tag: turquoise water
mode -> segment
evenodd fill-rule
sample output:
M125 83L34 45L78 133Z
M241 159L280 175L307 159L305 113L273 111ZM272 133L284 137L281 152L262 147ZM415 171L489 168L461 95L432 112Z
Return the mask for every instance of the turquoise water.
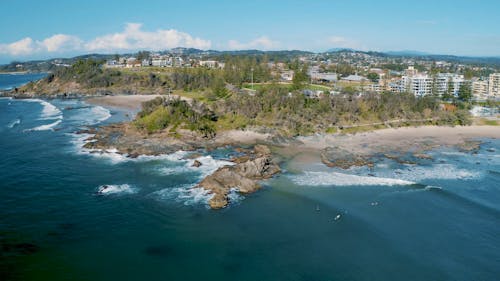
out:
M433 151L434 160L419 160L419 165L402 165L389 160L380 160L373 170L359 168L346 171L334 170L319 164L307 164L298 171L294 162L283 163L285 173L265 183L261 191L245 197L233 194L234 204L221 211L210 211L206 205L208 195L199 190L190 190L201 178L225 163L231 151L222 149L198 158L204 164L201 170L191 167L192 160L182 160L188 153L184 152L156 157L142 157L132 160L117 155L113 150L92 153L81 148L87 136L74 134L79 128L124 120L127 112L90 105L78 100L14 100L2 98L0 102L0 218L0 280L15 280L498 280L500 273L500 140L485 140L477 154L466 153L444 148ZM107 194L95 194L102 185L113 186ZM29 249L11 247L19 244L30 245Z

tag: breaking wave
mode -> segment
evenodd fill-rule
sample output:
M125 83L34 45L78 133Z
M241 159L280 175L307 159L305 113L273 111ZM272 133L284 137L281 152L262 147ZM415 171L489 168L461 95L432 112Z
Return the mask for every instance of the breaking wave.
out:
M205 205L208 209L208 201L215 195L208 193L210 192L202 188L197 188L192 184L188 185L184 185L177 187L171 188L167 188L157 191L151 194L159 200L175 201L176 202L181 203L187 206L194 205Z
M41 131L54 130L54 127L58 125L62 122L62 120L58 120L54 122L49 124L38 126L37 127L25 130L26 131Z
M59 119L63 119L62 113L57 107L50 103L46 101L39 99L27 99L23 101L31 102L35 102L41 104L43 107L40 119L43 120Z
M187 206L202 205L209 209L209 201L214 195L208 191L203 188L197 187L193 184L188 184L177 187L167 188L155 192L150 194L158 200L163 201L173 201ZM245 197L239 193L237 188L232 188L228 196L230 205L239 204Z
M54 127L58 125L62 122L63 118L63 114L62 113L57 107L50 103L46 101L38 99L27 99L23 101L31 102L35 102L41 104L43 107L41 115L39 119L40 120L58 120L54 122L49 124L42 125L35 127L34 128L25 130L26 131L41 131L54 130Z
M88 107L77 108L77 114L69 118L70 121L75 121L81 125L95 125L100 123L108 119L112 116L109 110L101 106L92 106Z
M132 194L137 192L137 190L129 185L130 184L123 184L119 185L102 185L97 188L97 190L96 194L101 195L122 194Z
M21 119L17 118L19 119L16 119L8 124L7 126L10 130L11 129L20 124L21 123Z
M194 159L184 159L185 155L177 160L172 161L172 159L168 159L172 162L176 162L177 166L161 166L153 170L156 173L162 175L168 175L186 173L194 172L199 173L201 177L207 176L213 173L221 167L230 165L234 165L234 163L228 161L216 159L209 155L205 156L198 157ZM196 160L202 164L198 167L193 166Z
M325 172L305 171L304 173L296 175L291 175L290 177L293 182L298 185L315 186L386 186L409 185L416 184L413 182L400 179L376 177L354 175L335 172Z
M475 179L480 177L484 174L479 171L473 171L465 169L457 168L456 166L449 164L440 164L427 167L420 166L410 167L406 169L398 169L393 171L392 175L402 179L410 181L419 182L425 180L435 179L440 180L466 180Z

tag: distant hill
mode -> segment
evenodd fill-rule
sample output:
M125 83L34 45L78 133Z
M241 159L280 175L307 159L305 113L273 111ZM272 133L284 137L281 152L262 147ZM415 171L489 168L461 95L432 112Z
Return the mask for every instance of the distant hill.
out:
M500 57L475 57L431 54L423 52L408 50L383 52L369 51L361 51L348 48L333 48L319 54L335 55L337 53L359 53L377 57L408 58L413 58L421 60L436 61L447 61L455 63L471 64L500 67ZM301 56L313 55L313 52L298 50L283 50L273 51L251 50L233 50L229 51L207 50L203 50L192 48L185 48L179 47L157 53L209 59L220 59L225 56L262 56L267 55L270 61L289 61ZM23 62L15 61L11 63L0 66L0 72L13 72L17 71L38 72L51 72L66 65L70 65L80 59L108 60L114 58L117 54L86 54L70 58L54 58L46 60L38 60ZM133 56L137 53L130 53L128 54L118 54L121 56Z
M400 51L391 51L383 52L386 54L392 56L427 56L431 54L429 53L419 51L411 50L402 50Z

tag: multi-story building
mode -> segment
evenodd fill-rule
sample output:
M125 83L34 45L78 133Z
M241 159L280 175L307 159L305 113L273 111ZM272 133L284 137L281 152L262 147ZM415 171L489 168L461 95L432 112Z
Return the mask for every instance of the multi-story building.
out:
M472 82L472 92L475 99L481 99L479 100L487 99L488 95L489 87L489 82L486 80L480 80Z
M416 96L423 96L432 94L433 84L433 79L426 74L417 74L413 75L405 75L401 78L406 91L412 93Z
M500 97L500 73L494 73L489 76L489 96L492 97Z
M465 82L464 76L456 74L450 73L438 73L433 81L433 82L437 84L434 85L437 94L442 95L445 93L447 93L454 96L458 96L459 91L462 86Z
M441 95L447 93L451 95L458 96L459 90L465 82L464 76L451 73L439 73L435 75L430 75L426 73L420 73L410 66L405 72L402 78L402 83L404 87L405 91L412 93L416 96L422 96L434 94Z

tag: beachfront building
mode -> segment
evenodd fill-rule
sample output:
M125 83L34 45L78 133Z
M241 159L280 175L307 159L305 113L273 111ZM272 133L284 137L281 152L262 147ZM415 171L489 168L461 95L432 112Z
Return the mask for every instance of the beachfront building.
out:
M489 76L489 96L491 97L500 98L500 73L494 73Z
M489 84L488 80L480 80L472 82L472 92L475 99L483 100L488 98L489 88Z
M404 75L402 78L402 82L405 88L406 92L412 93L416 96L423 96L432 94L433 86L433 78L432 78L426 74L421 74L417 73L413 75Z
M461 86L466 82L463 75L451 73L439 73L434 75L430 75L426 73L419 73L417 70L410 66L406 71L402 78L402 83L406 92L412 93L416 96L424 96L433 94L442 95L446 93L457 97Z
M457 97L460 89L465 82L464 75L460 75L451 73L438 73L436 76L435 82L433 78L433 80L435 84L435 89L437 93L437 94L442 95L445 93L452 95Z

